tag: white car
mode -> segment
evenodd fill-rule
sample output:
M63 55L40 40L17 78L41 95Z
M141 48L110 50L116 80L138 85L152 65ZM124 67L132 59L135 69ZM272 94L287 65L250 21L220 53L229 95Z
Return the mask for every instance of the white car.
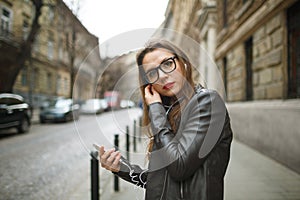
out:
M99 114L107 110L108 106L107 101L104 99L87 99L81 106L81 113L86 114Z
M120 104L121 108L131 108L135 107L135 103L133 101L129 100L121 100Z

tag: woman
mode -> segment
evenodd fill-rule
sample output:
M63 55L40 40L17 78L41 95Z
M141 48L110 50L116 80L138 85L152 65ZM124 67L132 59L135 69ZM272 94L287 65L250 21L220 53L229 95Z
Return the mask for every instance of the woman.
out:
M216 91L205 89L199 85L195 86L192 77L192 66L188 58L182 50L166 40L158 40L151 42L137 54L137 63L139 67L139 75L144 107L143 126L150 126L148 134L150 141L148 149L149 153L149 165L147 170L142 170L138 165L132 165L117 152L113 149L105 151L103 145L99 151L101 166L111 171L120 177L130 182L146 189L145 199L155 200L160 199L191 199L214 200L223 199L224 178L230 155L230 147L232 139L232 134L229 117L224 103Z

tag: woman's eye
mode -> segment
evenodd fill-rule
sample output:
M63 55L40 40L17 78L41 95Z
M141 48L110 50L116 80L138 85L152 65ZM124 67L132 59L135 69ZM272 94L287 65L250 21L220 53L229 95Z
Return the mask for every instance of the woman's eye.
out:
M172 66L173 62L170 60L165 61L162 65L162 67L166 68L170 68Z
M149 78L153 78L156 77L156 73L157 75L156 70L152 70L147 73L147 74Z

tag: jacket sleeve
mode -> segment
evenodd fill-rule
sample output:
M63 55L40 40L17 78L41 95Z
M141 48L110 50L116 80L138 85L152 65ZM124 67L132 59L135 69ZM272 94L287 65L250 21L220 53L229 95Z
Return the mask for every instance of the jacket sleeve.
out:
M151 126L154 136L154 143L159 148L156 153L152 152L152 154L156 154L164 163L170 175L176 180L183 180L191 176L203 163L220 138L224 124L226 113L225 104L217 92L210 90L204 90L204 92L196 93L194 97L189 102L181 117L181 123L176 134L172 133L170 130L170 126L167 120L163 106L160 104L151 104L149 107L149 116L151 120Z
M127 181L140 187L144 188L146 187L146 183L148 172L148 170L144 170L139 167L141 166L130 164L123 156L120 165L120 171L118 172L114 172L112 173Z

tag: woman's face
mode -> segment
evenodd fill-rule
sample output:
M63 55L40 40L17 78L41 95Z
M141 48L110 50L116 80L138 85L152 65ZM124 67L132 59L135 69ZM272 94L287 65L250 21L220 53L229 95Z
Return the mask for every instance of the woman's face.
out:
M152 85L155 90L161 95L171 97L175 95L177 96L181 96L180 93L185 81L185 77L183 76L181 63L179 62L177 58L175 58L174 61L176 65L176 69L173 71L169 73L165 73L160 69L158 69L158 80L154 83ZM166 60L173 57L174 55L166 50L161 48L150 52L145 55L143 61L143 67L146 73L153 69L157 68L162 63Z

